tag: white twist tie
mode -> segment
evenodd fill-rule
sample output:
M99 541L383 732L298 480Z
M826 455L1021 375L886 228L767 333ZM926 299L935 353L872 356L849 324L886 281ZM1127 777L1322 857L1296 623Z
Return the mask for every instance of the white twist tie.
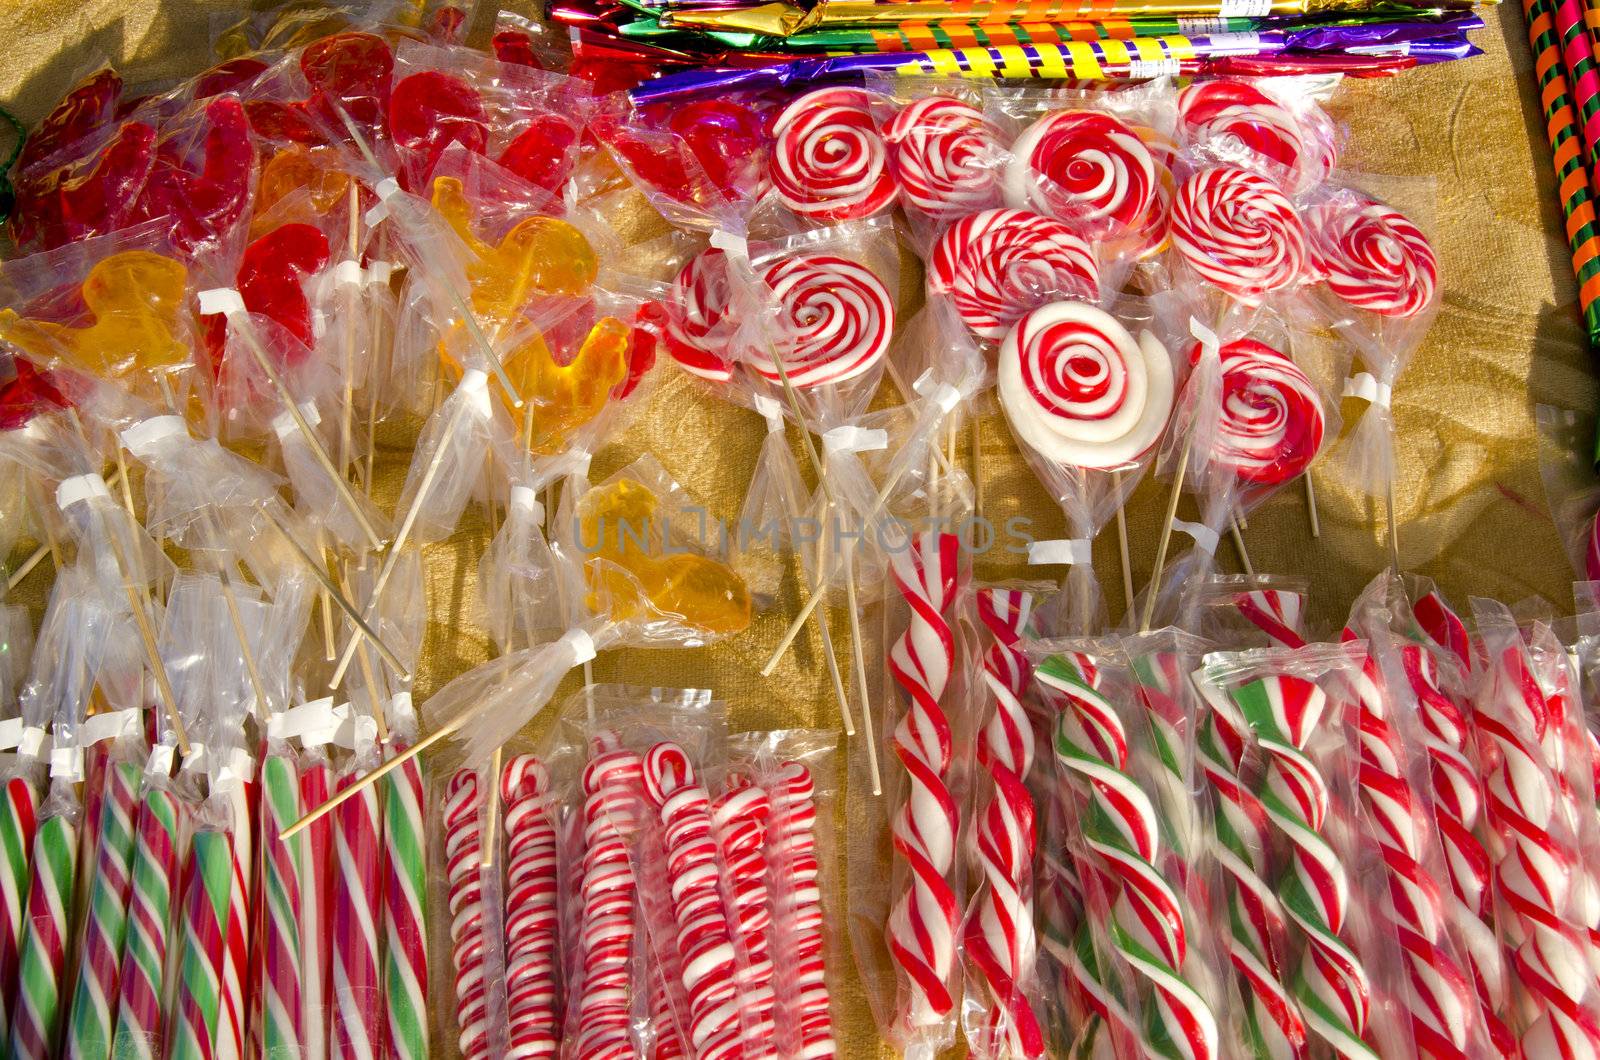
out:
M764 417L769 433L778 433L784 429L784 419L782 407L778 401L766 395L756 394L753 398L754 410Z
M198 292L197 298L200 314L205 315L223 315L229 318L247 313L246 307L240 294L235 288L218 288Z
M868 429L850 425L844 425L831 429L822 435L823 449L830 455L846 453L860 453L884 450L888 445L888 432L883 429Z
M1198 549L1209 556L1215 555L1220 539L1217 531L1200 523L1190 522L1175 518L1171 522L1172 528L1189 536L1194 540Z
M140 719L142 712L136 707L88 716L79 728L79 742L81 746L89 746L105 741L138 734L140 727Z
M1029 543L1027 561L1031 565L1080 565L1092 563L1092 542L1086 539L1035 540Z
M562 637L560 643L565 644L573 654L573 666L581 665L594 659L597 653L593 638L585 629L574 629L566 632Z
M1390 384L1383 382L1366 372L1360 372L1346 379L1343 390L1343 396L1357 398L1387 410L1391 408L1392 396L1392 388Z
M378 182L373 189L379 200L364 216L365 223L370 227L375 227L389 216L389 200L402 192L395 178L387 177Z
M56 502L59 509L64 511L75 504L97 498L110 498L110 493L103 478L98 473L89 473L65 479L59 485L56 492Z
M85 772L84 766L85 762L84 750L80 747L55 747L50 754L49 774L52 779L61 779L73 783L83 781Z
M44 749L48 736L46 729L40 726L29 725L24 727L16 743L18 751L21 755L32 758L38 758Z
M161 415L144 420L121 432L121 440L124 446L139 459L147 459L160 451L171 438L188 438L187 424L178 415Z
M516 485L511 488L509 498L509 507L526 513L532 522L541 522L543 515L542 506L538 500L536 491L531 487L524 485Z
M1197 318L1191 316L1189 324L1191 334L1201 345L1205 349L1216 352L1220 352L1220 341L1216 333Z

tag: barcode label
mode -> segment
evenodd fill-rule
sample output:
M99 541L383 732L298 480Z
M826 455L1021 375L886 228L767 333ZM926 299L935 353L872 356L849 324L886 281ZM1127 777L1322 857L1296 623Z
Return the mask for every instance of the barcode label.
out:
M1178 17L1177 22L1178 32L1183 35L1214 34L1224 32L1227 26L1227 20L1219 17Z
M1182 68L1179 60L1171 58L1165 58L1156 60L1135 59L1130 61L1128 67L1128 78L1133 79L1145 79L1176 75L1180 73Z
M1219 13L1223 18L1236 17L1258 17L1268 15L1271 10L1271 0L1220 0Z

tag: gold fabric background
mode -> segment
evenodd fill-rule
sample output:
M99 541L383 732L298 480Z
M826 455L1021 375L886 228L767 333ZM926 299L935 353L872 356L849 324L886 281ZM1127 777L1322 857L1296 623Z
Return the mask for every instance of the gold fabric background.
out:
M1351 130L1345 165L1370 172L1433 179L1436 200L1434 230L1445 276L1444 308L1432 333L1395 388L1400 474L1397 491L1402 556L1406 567L1433 576L1458 604L1474 593L1515 601L1536 593L1567 608L1572 574L1543 501L1532 407L1539 402L1592 410L1597 386L1573 306L1574 286L1549 185L1549 153L1528 78L1531 64L1521 11L1514 3L1486 13L1491 26L1477 36L1487 55L1379 81L1347 83L1332 108ZM133 83L191 74L208 64L208 24L243 5L201 0L7 0L6 62L0 65L0 98L31 126L81 73L109 56ZM771 681L756 672L796 604L783 598L745 634L706 651L607 652L595 664L597 680L712 687L731 704L735 729L831 724L835 714L815 650L794 652ZM711 400L666 368L649 402L595 467L602 476L648 449L719 517L736 517L765 430L757 417ZM1312 581L1314 622L1334 624L1385 557L1374 509L1319 478L1322 537L1311 539L1299 489L1282 492L1251 517L1246 538L1258 570L1303 573ZM420 696L487 656L490 646L480 621L475 569L488 535L477 514L453 537L428 549L429 620L419 675ZM985 513L997 523L1017 512L1032 517L1040 537L1059 536L1063 520L1016 452L1002 418L991 415L983 422ZM1148 577L1165 488L1146 481L1128 508L1136 585ZM861 1059L877 1052L870 1019L857 996L843 1030L844 1055ZM378 492L391 503L404 477L409 438L389 437ZM1113 618L1123 610L1115 542L1108 531L1095 549ZM15 599L41 609L50 576L46 563L19 587ZM984 577L1028 576L1028 570L980 566ZM1237 560L1224 543L1221 566L1231 569Z

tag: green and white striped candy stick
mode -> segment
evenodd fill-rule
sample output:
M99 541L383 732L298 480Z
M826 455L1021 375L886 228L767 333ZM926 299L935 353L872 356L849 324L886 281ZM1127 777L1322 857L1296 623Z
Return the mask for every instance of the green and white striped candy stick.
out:
M39 793L37 784L26 776L18 774L7 782L0 804L0 1045L9 1040L10 1015L17 999L16 979L24 913L30 879L32 849L38 822Z
M265 906L262 936L258 939L260 978L258 985L260 1012L259 1033L264 1060L298 1059L302 1054L302 999L300 934L300 882L305 840L298 836L284 842L279 834L299 817L301 810L299 773L292 758L274 752L263 759L261 770L262 887Z
M210 1060L215 1049L221 1015L222 969L232 887L232 845L228 833L211 830L198 831L192 841L179 957L177 993L172 1014L172 1038L168 1060Z
M413 759L384 778L384 934L386 943L383 970L390 1055L398 1060L427 1060L429 1055L427 913L426 840L424 830L424 782L418 761ZM404 749L397 743L395 753Z
M102 775L102 789L99 801L99 845L89 886L88 905L79 948L78 966L66 1034L65 1053L68 1060L105 1060L110 1057L130 894L130 870L135 839L134 814L142 767L126 760L109 763Z
M149 788L142 798L133 860L129 914L121 970L113 1047L115 1060L159 1060L162 1051L167 959L172 931L171 912L178 872L180 808L177 800L164 783Z
M18 974L19 993L13 1012L8 1057L12 1060L46 1060L56 1055L61 1019L61 995L77 862L78 830L71 816L58 813L42 821L37 831L33 848L33 871L23 925Z

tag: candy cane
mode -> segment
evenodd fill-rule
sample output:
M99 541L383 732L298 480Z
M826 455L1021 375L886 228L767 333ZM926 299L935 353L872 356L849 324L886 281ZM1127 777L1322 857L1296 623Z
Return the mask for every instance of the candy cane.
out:
M1216 800L1213 823L1218 861L1228 876L1229 958L1246 987L1245 1033L1252 1049L1262 1055L1298 1055L1306 1045L1306 1024L1283 979L1284 910L1266 880L1266 853L1270 848L1267 813L1261 799L1247 787L1241 776L1247 745L1245 720L1224 694L1211 683L1197 677L1196 686L1210 707L1196 743L1197 760Z
M216 1047L219 1060L244 1060L247 1046L248 1020L247 978L253 919L253 855L255 784L252 780L241 779L227 786L225 797L232 829L231 851L233 872L223 965L222 998L222 1028L218 1036Z
M0 1041L8 1040L11 1014L17 995L16 977L25 907L29 884L32 849L37 828L39 795L36 785L24 776L15 776L6 783L4 802L0 807Z
M483 1060L490 1055L488 985L485 973L485 905L482 886L482 829L479 818L480 804L478 773L463 768L451 776L447 789L443 813L452 948L459 1047L464 1060Z
M827 984L821 896L815 832L815 783L810 770L800 762L786 763L768 789L771 811L768 834L770 890L773 895L773 951L782 955L792 992L786 1019L792 1019L794 1044L786 1048L810 1060L830 1060L837 1054L831 1019L831 1000Z
M576 1055L587 1060L635 1055L630 1035L637 884L628 856L628 837L637 827L638 802L642 797L643 762L638 754L613 747L602 751L587 765L583 773L585 851L580 896L578 965L581 979L576 1030Z
M1273 646L1295 649L1304 647L1306 643L1303 632L1303 612L1305 595L1299 592L1275 589L1259 589L1236 593L1232 599L1232 605L1244 618L1263 632Z
M217 1040L222 1030L221 1005L228 916L232 883L232 844L228 833L206 830L193 836L186 873L186 895L177 969L177 993L173 1008L172 1038L168 1053L171 1060L211 1060L216 1056Z
M977 593L977 613L991 639L983 659L984 678L992 704L986 725L979 736L977 756L988 783L977 825L976 846L984 881L968 909L965 947L986 983L983 1053L1038 1057L1044 1052L1043 1033L1022 981L1032 968L1036 952L1031 865L1036 839L1034 802L1025 785L1035 755L1032 725L1021 700L1030 673L1027 663L1016 647L1031 614L1032 596L1028 593L986 588Z
M745 1055L748 1060L777 1057L773 953L768 942L771 920L766 842L771 805L767 792L739 773L728 778L726 789L713 804L713 824L730 897L729 912L736 940L744 955L738 983L745 1010Z
M383 925L384 947L383 982L387 1035L387 1054L399 1060L425 1060L429 1054L428 994L429 990L427 836L424 822L425 788L419 761L411 759L383 780ZM397 743L392 752L402 753L405 748Z
M1036 669L1037 680L1064 694L1071 708L1060 716L1054 737L1058 761L1083 779L1090 799L1083 832L1090 850L1099 857L1112 899L1110 936L1117 953L1136 973L1150 981L1155 1005L1145 1028L1145 1044L1156 1055L1208 1060L1218 1055L1219 1026L1206 1001L1182 973L1189 947L1184 903L1159 868L1159 822L1154 804L1129 772L1129 742L1123 721L1103 691L1094 687L1068 658L1054 655Z
M1349 889L1346 869L1322 833L1329 802L1326 780L1303 750L1324 714L1326 694L1315 682L1291 675L1272 675L1242 686L1232 696L1268 758L1261 805L1291 846L1293 866L1279 883L1284 907L1306 936L1307 943L1295 989L1307 1026L1318 1033L1340 1057L1376 1060L1377 1055L1363 1040L1369 1015L1370 983L1358 956L1341 938L1348 910Z
M86 1060L104 1060L111 1055L115 1012L126 931L131 880L130 869L135 839L134 815L142 767L128 760L111 764L103 771L100 807L99 843L88 895L88 905L79 948L77 975L67 1027L65 1050L66 1056Z
M18 995L11 1022L9 1056L21 1060L44 1060L55 1055L61 1019L61 978L65 970L76 874L78 830L69 816L57 815L45 819L36 830L32 859L32 878L27 900L18 964Z
M718 854L714 836L711 798L699 781L684 749L675 743L659 743L645 754L643 778L646 795L658 812L662 825L678 947L683 959L682 981L689 1003L689 1037L697 1055L707 1060L719 1060L740 1055L739 989L731 926L722 903Z
M274 752L263 759L261 769L261 896L264 906L256 948L259 971L260 1023L257 1029L264 1057L295 1056L300 1054L302 1017L300 931L300 890L304 836L282 840L279 834L300 816L300 780L293 758Z
M953 1009L951 990L958 908L951 882L958 824L957 806L947 782L952 753L950 720L940 703L955 661L954 633L945 613L953 604L958 584L958 538L951 534L926 533L915 538L909 547L891 554L894 579L911 612L907 628L891 649L889 670L909 699L908 709L893 734L895 752L908 775L909 791L893 821L894 847L909 873L909 882L895 900L887 925L891 958L905 976L899 1007L899 1022L912 1033L939 1024Z
M377 786L368 785L337 808L334 832L336 867L332 897L333 992L329 1038L330 1057L371 1060L381 1048L384 1022L379 965L379 933L381 886L381 821ZM355 782L355 773L341 778L341 787Z
M302 1006L302 1044L306 1060L323 1060L327 1053L326 1015L331 982L329 951L331 896L331 875L328 869L334 864L333 841L334 816L326 815L306 827L299 891L301 902L300 934ZM305 763L300 776L302 805L321 806L332 795L332 771L325 759L317 758Z
M171 915L178 876L179 805L169 790L161 786L149 788L141 799L131 871L130 903L120 977L116 1029L113 1038L113 1055L120 1060L157 1060L163 1053L167 955L172 932Z
M506 847L506 954L510 1057L526 1058L554 1056L558 1047L557 972L559 934L556 830L549 814L549 773L537 758L520 754L507 762L501 777Z

